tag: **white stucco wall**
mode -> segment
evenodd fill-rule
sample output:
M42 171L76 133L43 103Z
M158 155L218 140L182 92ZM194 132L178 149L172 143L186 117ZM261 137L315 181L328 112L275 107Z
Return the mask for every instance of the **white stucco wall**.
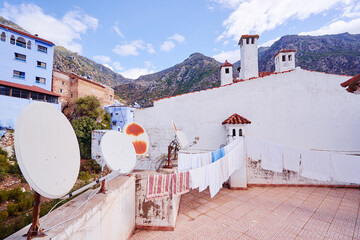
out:
M280 52L275 58L275 72L280 72L287 71L295 69L295 52ZM285 61L283 61L283 56L285 56ZM290 61L289 59L290 57Z
M150 158L154 159L161 154L166 154L166 146L171 142L159 141L159 139L170 139L171 120L174 120L178 128L184 131L191 142L198 135L200 139L193 148L214 150L226 142L226 132L224 126L220 123L233 114L237 113L253 122L246 127L246 135L251 137L270 142L298 148L346 151L360 151L358 140L360 136L360 99L355 94L350 94L341 87L340 83L349 80L349 76L340 76L297 69L290 72L276 74L243 82L236 83L226 86L165 99L154 102L154 107L136 110L134 120L146 128L150 138ZM154 153L154 148L162 150Z
M252 38L248 38L250 43L246 44L247 40L246 38L241 39L242 43L240 46L241 59L241 63L240 76L239 74L240 79L248 79L254 77L258 77L258 46L258 39L254 37ZM252 43L252 39L254 39L254 43Z
M221 85L224 85L229 84L233 82L233 68L230 66L223 66L225 67L221 67L220 71L220 75ZM228 69L228 73L226 73L226 69Z
M83 212L78 216L72 220L58 227L45 232L47 236L40 238L45 240L66 239L85 239L90 240L107 239L111 240L114 239L125 240L129 239L135 228L135 177L119 176L110 181L106 186L107 190L106 194L97 194L89 200ZM93 190L89 190L57 209L49 215L41 227L45 229L66 220L79 213L80 211L74 212L88 197ZM27 239L21 236L26 233L30 226L28 226L8 237L7 240L16 239Z

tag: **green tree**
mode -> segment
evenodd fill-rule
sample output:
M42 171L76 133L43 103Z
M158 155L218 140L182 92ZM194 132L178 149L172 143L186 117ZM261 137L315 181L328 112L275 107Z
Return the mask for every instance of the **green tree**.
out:
M81 158L88 159L92 158L91 157L91 149L92 131L94 130L103 129L105 128L101 125L103 124L98 123L92 118L88 116L86 116L78 119L74 119L71 123L77 137L79 143L80 151Z
M96 119L100 117L103 117L104 111L101 107L100 101L94 96L90 95L92 96L87 96L80 98L76 99L74 103L75 105L75 110L77 119L78 118L84 117L86 116L91 118Z

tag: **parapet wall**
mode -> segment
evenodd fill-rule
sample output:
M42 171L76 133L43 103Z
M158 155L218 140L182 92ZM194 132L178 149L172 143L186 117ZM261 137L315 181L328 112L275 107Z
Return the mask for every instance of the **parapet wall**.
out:
M135 228L135 177L119 176L110 181L106 186L107 191L106 194L97 194L88 201L83 212L81 206L80 211L74 211L83 203L87 200L88 196L92 194L95 190L89 190L49 214L45 222L40 226L45 230L69 219L75 216L75 218L57 227L51 229L45 232L46 236L41 238L42 240L69 239L85 239L89 240L108 239L129 239ZM27 232L30 226L29 225L7 238L8 239L27 239L22 235ZM41 224L43 218L39 219Z

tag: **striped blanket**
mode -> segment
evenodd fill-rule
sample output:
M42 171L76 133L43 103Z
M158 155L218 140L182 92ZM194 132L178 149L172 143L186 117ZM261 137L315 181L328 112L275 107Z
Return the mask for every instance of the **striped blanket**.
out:
M187 193L188 192L190 191L190 182L189 171L184 172L176 173L172 174L172 192L174 195Z
M165 175L149 175L148 177L146 198L148 199L165 197L169 196L170 192L171 179L171 175L167 174Z

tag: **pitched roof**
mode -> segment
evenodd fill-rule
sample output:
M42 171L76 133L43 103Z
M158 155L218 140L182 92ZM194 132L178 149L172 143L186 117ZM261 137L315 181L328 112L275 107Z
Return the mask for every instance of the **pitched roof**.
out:
M100 87L105 88L105 86L104 85L97 82L91 80L87 78L82 77L74 73L72 73L71 72L70 77L74 78L78 78L79 79L90 83L96 85Z
M220 69L223 67L229 66L230 68L230 66L233 67L233 64L230 63L226 60L224 64L220 66Z
M282 53L291 52L296 52L296 50L292 49L282 49L276 54L275 53L274 59L278 54Z
M360 87L360 74L357 75L342 83L341 84L342 87L348 87L345 89L349 92L353 93L359 89Z
M60 97L60 95L54 93L46 90L42 88L35 86L24 85L10 82L0 80L0 85L11 87L17 88L34 92L41 93L54 96Z
M39 40L47 43L52 45L56 45L55 44L49 41L30 34L16 29L14 28L9 27L2 24L0 24L0 27L14 32L21 34L34 39L38 39Z
M235 113L228 118L222 122L222 125L227 124L249 124L252 122L247 119Z

